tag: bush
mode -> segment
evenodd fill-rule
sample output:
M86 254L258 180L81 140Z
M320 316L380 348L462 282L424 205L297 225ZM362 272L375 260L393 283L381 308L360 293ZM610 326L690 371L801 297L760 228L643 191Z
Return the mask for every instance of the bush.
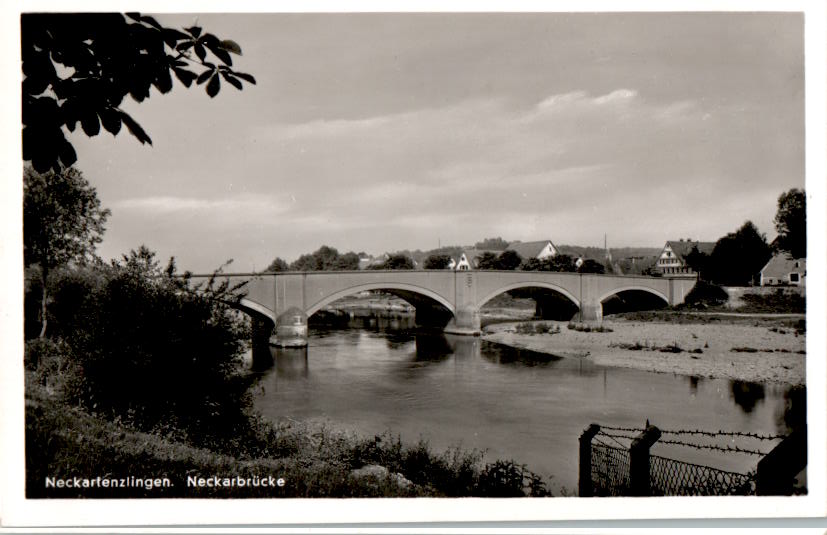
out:
M195 445L220 447L247 428L243 412L249 403L249 380L237 374L241 354L249 337L248 328L221 299L230 299L228 287L212 284L198 292L189 287L186 280L174 276L174 263L162 272L154 261L154 253L142 248L119 263L99 268L94 276L76 274L63 279L55 296L55 305L62 328L72 329L71 347L82 372L82 381L70 394L72 399L109 418L122 420L144 431L177 432L176 438L186 438Z
M779 288L773 293L767 295L753 294L748 293L744 294L742 298L746 304L740 308L745 311L756 312L797 313L804 313L806 310L806 301L805 296L796 292L789 293Z
M703 308L715 306L720 306L724 304L728 301L729 297L728 293L720 286L706 281L699 280L686 296L684 303L687 307L698 308Z

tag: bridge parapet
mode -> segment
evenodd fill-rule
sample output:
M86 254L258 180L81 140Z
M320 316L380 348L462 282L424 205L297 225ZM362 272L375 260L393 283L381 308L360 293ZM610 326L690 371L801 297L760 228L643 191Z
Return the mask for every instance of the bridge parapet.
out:
M417 295L420 308L443 309L452 318L445 331L460 334L480 334L480 308L493 297L513 289L538 287L548 289L563 295L579 308L579 321L599 324L602 320L602 303L609 297L620 292L634 290L652 293L671 305L682 303L697 279L587 274L535 271L370 270L360 271L332 271L226 274L215 276L233 283L245 282L239 307L266 317L274 324L274 342L279 345L306 345L307 318L322 308L343 297L367 290L384 290L404 296ZM209 277L196 274L193 279Z

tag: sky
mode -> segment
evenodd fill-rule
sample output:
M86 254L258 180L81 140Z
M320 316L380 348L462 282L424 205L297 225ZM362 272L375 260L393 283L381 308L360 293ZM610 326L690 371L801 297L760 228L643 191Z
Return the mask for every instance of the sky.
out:
M290 261L323 245L370 254L477 242L488 237L527 241L549 239L557 244L602 246L605 233L610 247L637 246L661 247L665 241L686 238L714 241L751 219L772 240L777 199L786 189L804 187L804 39L801 13L633 13L351 14L261 14L157 15L162 24L179 28L197 23L213 34L238 41L243 50L234 67L254 75L258 83L238 91L225 83L214 100L199 86L188 90L180 84L168 96L155 93L140 105L127 97L123 106L151 135L153 146L143 145L124 132L87 138L79 129L69 137L78 152L77 166L96 188L103 205L112 211L99 255L110 259L145 244L164 258L175 256L180 268L204 273L233 258L233 271L262 270L277 256Z

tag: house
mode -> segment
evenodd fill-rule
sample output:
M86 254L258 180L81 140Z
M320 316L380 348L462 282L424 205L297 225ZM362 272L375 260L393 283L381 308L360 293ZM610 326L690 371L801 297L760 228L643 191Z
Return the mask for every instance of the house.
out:
M711 254L715 246L715 242L705 242L686 240L681 239L677 241L667 241L655 265L656 269L663 275L691 276L695 276L696 272L687 264L686 258L696 247L699 252L707 255Z
M479 258L486 253L492 253L495 255L499 255L502 251L475 249L467 249L460 254L459 258L451 268L457 270L465 270L478 269L479 265Z
M802 258L796 259L787 253L783 252L773 256L760 272L760 285L765 286L786 285L801 286L805 286L806 272L806 258Z
M522 259L526 260L531 258L542 259L549 258L558 254L558 250L550 240L541 240L543 241L521 242L510 243L506 250L516 251Z

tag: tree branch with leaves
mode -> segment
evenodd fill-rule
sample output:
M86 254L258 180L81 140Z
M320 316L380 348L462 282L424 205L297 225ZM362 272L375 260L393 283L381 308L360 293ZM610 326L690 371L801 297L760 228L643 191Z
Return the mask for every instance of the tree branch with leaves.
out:
M73 146L66 138L63 127L72 133L79 125L87 136L96 136L102 128L116 136L123 126L142 144L152 144L151 138L135 119L121 108L127 94L139 103L149 98L152 86L164 95L173 89L173 76L187 87L204 84L208 95L213 98L220 92L221 79L241 91L244 82L256 84L254 76L233 69L232 55L241 55L241 48L235 41L219 38L194 25L181 31L160 25L153 17L132 13L126 15L115 13L90 14L40 13L21 15L22 66L24 77L22 86L23 158L42 174L51 168L56 174L75 163L77 157Z

